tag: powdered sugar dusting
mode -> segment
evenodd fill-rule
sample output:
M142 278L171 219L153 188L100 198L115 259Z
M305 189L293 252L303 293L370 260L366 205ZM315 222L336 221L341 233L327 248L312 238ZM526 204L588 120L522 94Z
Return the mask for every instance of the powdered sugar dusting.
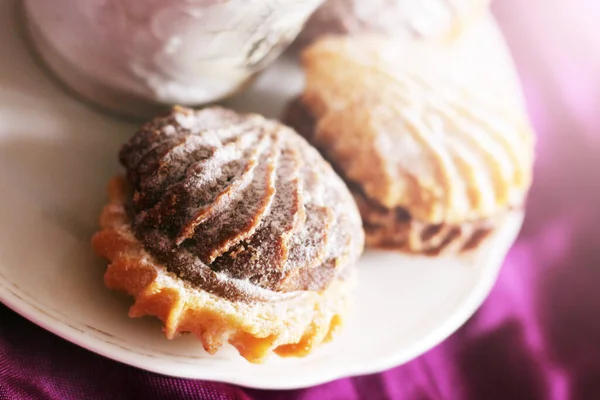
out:
M254 299L259 290L285 292L325 289L340 271L353 264L362 251L364 239L358 210L347 188L319 154L291 129L257 115L242 115L217 107L197 111L176 107L172 113L149 122L123 147L120 155L133 189L133 231L149 253L166 266L169 271L190 284L225 295L247 300Z

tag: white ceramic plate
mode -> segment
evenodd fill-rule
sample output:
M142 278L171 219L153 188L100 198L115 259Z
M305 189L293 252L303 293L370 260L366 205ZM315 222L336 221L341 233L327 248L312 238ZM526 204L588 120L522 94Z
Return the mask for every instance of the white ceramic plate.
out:
M294 388L310 386L345 376L376 372L404 363L437 344L459 327L479 306L492 286L504 257L520 226L522 216L516 216L474 257L462 259L448 258L428 259L381 252L368 252L360 263L361 280L355 296L355 307L346 328L337 340L304 359L273 359L263 365L251 365L229 348L209 357L193 337L184 337L171 341L164 339L158 322L151 318L133 320L126 317L130 300L104 288L102 277L106 264L93 256L88 240L96 228L97 217L105 198L105 183L119 168L116 159L118 147L135 130L134 126L94 111L65 94L32 59L19 32L12 1L0 0L0 188L0 300L23 316L65 339L112 359L144 369L172 376L223 381L256 388ZM302 80L290 63L280 62L261 78L255 87L232 102L239 109L248 109L277 117L285 100L298 91ZM488 23L487 35L497 41L497 31Z

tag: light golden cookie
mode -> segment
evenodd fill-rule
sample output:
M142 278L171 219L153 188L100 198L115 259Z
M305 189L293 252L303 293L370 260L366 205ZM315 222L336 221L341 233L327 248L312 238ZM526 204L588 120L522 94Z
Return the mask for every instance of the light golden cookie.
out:
M240 115L225 109L213 107L198 111L176 107L170 114L158 117L144 125L121 149L120 160L126 170L126 176L113 179L109 186L109 201L101 216L101 230L93 238L93 249L111 262L104 278L108 288L123 290L136 298L129 316L155 315L163 321L166 336L171 339L181 332L191 332L197 335L210 354L229 341L250 362L260 362L271 353L288 356L304 356L330 337L343 321L354 276L354 265L363 250L364 236L357 207L345 185L314 148L291 129L257 115Z
M481 73L477 65L464 65L469 55L460 50L371 36L367 37L332 37L318 41L304 52L302 60L306 75L306 86L302 95L289 109L285 120L311 141L334 166L353 191L361 212L369 245L396 248L416 253L437 254L444 251L461 251L476 248L498 225L509 211L522 209L531 181L533 154L533 135L510 74L503 75L500 70ZM490 83L485 74L496 80Z

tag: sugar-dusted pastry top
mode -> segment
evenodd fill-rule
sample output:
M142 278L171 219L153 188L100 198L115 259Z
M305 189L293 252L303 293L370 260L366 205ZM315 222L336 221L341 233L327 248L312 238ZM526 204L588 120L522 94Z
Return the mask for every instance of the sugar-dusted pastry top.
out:
M478 53L468 46L453 48L371 36L328 38L317 42L304 52L302 60L306 75L306 88L300 99L316 119L312 140L348 181L359 186L368 198L389 209L402 207L418 220L433 223L447 222L458 223L490 217L514 207L521 206L530 184L533 155L533 138L512 72L500 65L486 69L485 52Z
M379 33L391 36L410 36L430 40L447 40L459 34L471 19L481 16L487 8L490 0L326 0L322 6L310 17L297 41L302 45L308 45L318 38L325 35L352 35L368 33Z
M226 109L214 107L197 111L176 106L171 113L156 118L143 126L122 148L119 157L127 172L127 177L133 193L129 210L133 231L149 253L182 279L202 289L240 300L252 299L256 293L322 290L343 270L354 263L362 251L364 238L357 208L346 186L314 148L291 129L255 114L241 115ZM222 290L224 284L231 286L226 292Z

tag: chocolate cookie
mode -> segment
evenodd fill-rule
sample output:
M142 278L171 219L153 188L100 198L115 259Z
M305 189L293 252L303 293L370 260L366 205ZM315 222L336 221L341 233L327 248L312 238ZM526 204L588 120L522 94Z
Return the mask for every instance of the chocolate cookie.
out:
M127 175L113 179L109 192L110 201L104 209L101 220L102 230L93 237L93 246L97 252L111 261L105 283L111 288L123 290L137 298L130 312L133 316L149 314L163 319L167 336L171 338L180 332L193 332L201 339L206 350L213 353L225 342L232 343L249 361L258 362L273 351L283 355L303 355L325 340L342 321L357 259L362 253L364 237L357 207L344 183L315 149L291 129L257 115L241 115L226 109L214 107L197 111L176 106L169 114L160 116L145 124L121 149L119 157Z

